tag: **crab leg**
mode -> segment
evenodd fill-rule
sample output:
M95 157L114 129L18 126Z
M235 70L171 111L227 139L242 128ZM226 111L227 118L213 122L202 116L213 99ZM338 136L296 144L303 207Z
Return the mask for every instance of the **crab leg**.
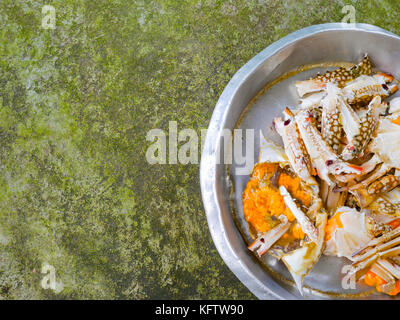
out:
M382 163L382 161L378 155L374 154L374 156L369 160L361 165L362 170L360 174L356 174L338 175L335 178L340 182L347 183L357 178L360 178L374 170L378 164ZM340 192L345 191L351 189L348 187L344 187L342 188L336 189L337 192Z
M368 188L368 193L373 194L381 193L386 192L391 190L399 185L400 185L400 176L396 175L387 175L382 178L372 183Z
M396 256L400 254L400 237L398 236L398 232L400 229L395 229L390 232L378 238L372 240L362 249L358 251L352 255L352 260L354 261L352 265L353 269L352 271L356 276L357 278L366 272L368 268L373 264L380 258L384 258ZM363 254L358 254L372 245L373 246L375 245L378 244L375 248L371 248ZM391 241L384 242L389 239Z
M393 276L397 279L400 279L400 268L398 265L391 262L386 259L380 259L377 261L377 265L378 264L389 272Z
M385 261L381 259L378 259L372 266L370 270L371 271L380 277L388 283L393 282L395 280L393 276L381 265L380 261Z
M281 214L278 219L282 222L278 226L264 233L253 242L248 248L249 250L253 251L257 249L257 252L260 257L266 253L276 241L277 241L286 233L290 226L287 217Z
M400 237L397 237L390 241L379 245L374 248L369 250L365 253L359 256L355 256L353 261L355 262L359 262L364 260L370 257L375 255L380 252L387 252L384 250L390 250L395 246L400 244ZM394 247L396 248L400 248L400 247Z
M370 139L372 134L375 130L378 122L381 103L381 99L379 95L373 98L368 107L368 110L365 116L360 122L359 133L352 138L342 152L341 157L345 160L352 160L363 152Z
M300 135L294 116L290 110L287 107L284 112L286 121L282 121L280 118L274 120L275 126L277 131L281 136L283 140L287 156L292 167L296 174L311 188L312 194L312 203L308 210L307 214L311 217L314 217L316 213L322 206L322 202L319 196L319 187L313 175L315 175L315 170L312 165L311 160L304 145L304 143Z
M314 125L312 115L306 111L302 111L296 116L296 120L302 138L312 161L317 170L318 175L324 180L333 186L333 181L329 178L329 174L337 175L343 173L359 173L363 170L361 167L347 163L341 160L327 143L323 139L320 133Z
M373 247L389 241L395 238L400 235L400 228L396 228L389 232L384 234L381 236L370 241L363 247L358 250L352 254L352 258L353 257L357 256L366 249L370 247Z
M358 261L354 263L353 264L353 271L356 275L356 278L358 278L364 274L370 266L374 263L380 258L385 258L399 255L400 253L400 246L397 246L384 251L374 251L374 254L368 257L364 260Z
M386 260L379 259L379 260L372 265L370 271L372 272L381 278L385 281L385 283L379 285L380 290L385 293L388 293L394 290L395 286L396 280L390 272L384 267L383 266L381 262Z
M283 121L280 117L274 120L275 127L277 131L281 136L283 141L285 150L291 165L296 174L304 181L309 184L317 185L313 175L315 171L312 165L311 160L309 156L302 140L298 129L292 113L287 107L284 112L286 116L286 121Z
M366 188L370 184L387 173L387 172L391 170L391 167L384 163L382 163L382 164L379 169L378 169L370 176L366 179L357 184L354 185L348 188L350 190L355 190L361 188Z
M339 117L340 112L339 109L339 100L338 102L339 89L334 84L328 83L327 86L327 96L323 99L322 104L322 127L321 131L322 135L325 140L332 148L337 154L340 146L340 138L342 130L342 126Z
M287 190L284 186L280 186L279 190L284 200L285 204L296 218L302 229L309 237L313 242L316 242L318 237L318 231L314 225L308 217L304 214L302 210L298 208L291 196Z

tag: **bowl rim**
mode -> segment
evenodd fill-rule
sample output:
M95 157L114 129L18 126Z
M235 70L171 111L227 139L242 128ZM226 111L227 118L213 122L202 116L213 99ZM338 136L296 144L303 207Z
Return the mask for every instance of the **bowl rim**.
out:
M296 31L271 44L251 59L237 71L226 86L218 100L213 112L208 128L201 155L200 170L200 184L202 197L210 233L214 243L220 255L228 267L245 286L259 299L269 299L271 296L277 299L296 299L298 298L282 287L282 290L274 291L256 276L253 271L249 269L248 264L250 263L254 264L254 260L249 257L238 255L226 236L226 232L222 218L221 209L218 203L217 194L217 163L216 150L219 150L220 140L214 137L220 137L225 124L230 106L238 90L248 77L253 74L263 62L281 50L295 42L319 33L334 31L360 31L394 37L400 41L400 37L393 33L373 25L361 23L350 24L344 23L328 23L324 24L314 25ZM263 268L259 264L258 268Z

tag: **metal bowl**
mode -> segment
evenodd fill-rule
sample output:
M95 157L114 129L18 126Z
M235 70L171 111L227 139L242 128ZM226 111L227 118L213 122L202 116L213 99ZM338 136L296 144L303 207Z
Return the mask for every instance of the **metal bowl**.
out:
M241 167L234 161L231 165L219 163L219 151L224 152L224 129L232 130L236 128L261 130L265 136L279 143L280 139L274 131L270 129L273 118L281 114L284 107L297 103L298 99L293 83L298 79L306 79L320 71L332 68L311 67L323 63L332 63L331 67L340 62L358 62L364 53L368 53L375 67L400 78L400 37L375 26L364 24L353 24L332 23L312 26L295 32L272 44L245 64L233 77L221 95L212 116L205 141L201 160L200 171L201 190L211 235L218 250L225 263L258 299L300 299L343 298L386 299L386 296L371 293L371 288L358 284L356 289L343 289L341 282L343 276L340 272L347 261L334 257L323 256L305 280L305 296L301 296L292 284L290 276L282 263L269 256L259 259L247 249L250 238L247 226L243 216L241 195L249 178L247 174L238 175L236 168ZM285 74L290 75L277 83L273 81ZM303 66L310 66L301 71L290 74L292 70L298 70ZM258 147L254 151L254 158L258 158ZM266 85L273 83L266 91ZM245 138L242 144L245 148Z

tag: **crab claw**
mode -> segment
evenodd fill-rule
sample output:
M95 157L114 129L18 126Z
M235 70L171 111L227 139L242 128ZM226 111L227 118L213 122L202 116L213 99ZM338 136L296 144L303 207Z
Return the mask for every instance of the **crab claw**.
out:
M312 162L317 171L317 174L330 185L335 185L329 176L329 174L336 175L343 173L358 173L362 172L362 167L342 161L322 137L322 136L315 126L315 122L310 114L307 110L299 112L296 116L296 120L300 133Z

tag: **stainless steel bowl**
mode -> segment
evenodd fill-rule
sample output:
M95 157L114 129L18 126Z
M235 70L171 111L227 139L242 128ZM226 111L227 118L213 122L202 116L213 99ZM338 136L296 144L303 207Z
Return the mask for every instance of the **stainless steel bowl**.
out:
M367 52L377 69L393 74L396 78L400 78L400 37L392 33L371 25L332 23L312 26L295 32L272 44L244 65L233 77L224 90L215 108L209 126L203 150L200 169L201 190L211 235L222 258L235 275L247 286L254 295L261 299L277 299L354 298L383 299L388 297L370 294L366 287L358 286L356 290L344 290L341 286L341 268L346 262L337 258L323 257L306 279L305 284L308 289L303 298L290 282L290 276L280 262L270 257L258 259L247 248L247 244L250 240L246 224L243 218L241 195L248 180L248 175L235 175L235 162L230 166L218 164L217 150L223 150L223 129L250 128L263 131L264 135L278 142L281 141L270 128L273 118L281 114L284 107L297 102L298 98L293 85L295 80L304 79L324 69L319 68L307 70L278 83L265 92L260 94L261 90L277 78L302 66L327 62L356 62ZM249 103L257 94L259 98L248 108ZM254 149L254 157L258 157L258 150Z

